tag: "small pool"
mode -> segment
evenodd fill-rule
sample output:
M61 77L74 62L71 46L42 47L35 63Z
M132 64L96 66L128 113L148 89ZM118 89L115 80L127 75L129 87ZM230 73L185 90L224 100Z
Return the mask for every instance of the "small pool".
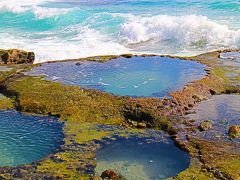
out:
M159 140L152 136L146 137L133 136L126 138L118 137L113 141L109 143L104 144L102 148L97 152L97 165L95 169L96 174L100 176L103 171L109 169L113 170L128 180L146 180L165 179L176 175L180 172L184 170L189 167L190 159L189 155L185 152L176 147L173 142L169 139L165 140L166 141Z
M234 52L228 52L222 53L221 52L220 57L222 61L221 62L225 64L223 65L230 66L234 66L238 68L240 68L240 52L236 52L232 51Z
M47 75L46 79L64 83L68 85L77 85L86 88L92 88L122 96L126 95L134 97L160 97L167 96L169 92L176 90L182 87L186 84L194 80L201 79L205 74L204 67L206 66L194 61L186 61L175 58L171 58L155 56L151 57L139 57L126 58L120 58L103 63L85 61L46 63L39 66L27 74L34 75Z
M32 163L34 161L39 160L44 157L51 153L54 153L60 146L63 139L63 135L62 130L63 124L58 122L56 118L48 117L25 115L15 111L0 111L0 148L0 166L15 166Z
M215 96L214 96L210 99L201 103L195 108L196 112L195 114L190 114L186 116L189 118L194 119L196 124L198 124L203 121L206 120L211 120L213 123L213 128L207 131L202 132L198 132L197 135L203 138L208 139L217 139L228 140L228 127L232 125L239 125L240 123L240 95L217 95ZM236 141L240 141L239 139L234 140Z

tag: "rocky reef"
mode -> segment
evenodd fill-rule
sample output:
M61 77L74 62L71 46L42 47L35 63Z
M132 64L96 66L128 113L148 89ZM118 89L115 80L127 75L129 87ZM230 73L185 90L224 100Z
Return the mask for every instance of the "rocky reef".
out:
M23 50L15 49L4 50L0 49L0 64L32 64L34 62L35 56L34 52L28 52Z
M43 77L34 77L25 75L23 72L34 66L31 65L11 66L12 70L7 72L0 72L1 80L0 90L8 98L5 103L0 99L0 104L3 109L14 108L20 111L25 112L38 114L58 116L60 120L65 122L64 132L65 136L65 143L60 151L34 163L17 167L0 167L0 179L12 179L16 178L23 179L91 179L94 175L94 167L96 166L95 153L99 147L99 142L104 138L110 138L114 135L119 134L126 134L125 130L135 133L140 133L142 129L151 128L162 130L169 134L178 146L189 153L192 157L191 166L172 179L239 179L240 157L239 144L234 142L229 142L221 141L217 142L202 139L196 136L192 136L189 132L199 131L198 127L190 120L186 120L183 116L191 112L192 108L200 102L210 98L213 95L225 93L240 93L240 89L238 85L231 83L238 81L240 76L238 70L234 70L230 67L221 65L220 53L223 51L216 51L193 57L181 58L187 61L194 60L209 66L206 70L207 74L203 79L188 84L178 91L170 93L171 98L137 98L114 96L110 94L96 90L84 89L74 86L68 86L55 82L44 80ZM98 124L116 125L125 129L112 131L95 129ZM104 56L103 58L99 57L88 58L79 60L88 60L105 61L118 57ZM201 130L208 130L211 126L208 121L202 125ZM230 77L226 75L233 71L239 76ZM28 61L17 61L20 62L30 63L32 55ZM133 55L125 55L129 59ZM10 59L9 62L16 62Z

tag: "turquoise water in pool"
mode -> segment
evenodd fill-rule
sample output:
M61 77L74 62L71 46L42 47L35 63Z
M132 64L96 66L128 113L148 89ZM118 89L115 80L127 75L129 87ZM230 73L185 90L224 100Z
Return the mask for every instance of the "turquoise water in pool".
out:
M0 166L15 166L24 164L28 164L45 157L49 154L54 152L60 147L62 140L63 142L62 124L58 122L56 118L50 117L46 117L26 115L13 111L0 111Z
M20 0L0 0L0 48L20 48L34 51L36 54L36 62L42 62L50 60L61 59L75 58L98 55L130 53L155 53L177 55L191 55L222 48L240 48L240 0Z
M189 155L185 152L176 147L170 139L165 137L165 141L159 140L159 137L154 137L160 132L156 131L152 131L148 137L135 136L131 136L126 138L117 137L114 141L103 144L102 148L98 151L96 157L97 161L97 165L95 169L96 174L101 175L101 173L107 169L111 169L126 178L126 180L156 180L165 179L176 175L180 172L184 170L189 167L190 161Z
M187 61L164 57L154 56L152 57L144 57L120 58L103 63L82 61L80 62L68 62L46 63L31 70L33 71L26 73L32 75L46 75L46 79L64 83L70 85L76 85L87 88L93 88L112 93L116 95L126 95L136 97L160 97L167 96L169 92L182 88L187 83L202 78L205 74L204 70L205 66L194 61Z

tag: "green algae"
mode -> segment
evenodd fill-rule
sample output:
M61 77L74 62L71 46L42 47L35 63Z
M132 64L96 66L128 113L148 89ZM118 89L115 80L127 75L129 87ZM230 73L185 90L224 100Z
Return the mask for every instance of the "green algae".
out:
M116 98L106 93L100 93L96 91L86 91L78 87L70 86L65 86L61 84L43 80L37 77L22 77L8 84L8 91L11 91L12 95L15 95L19 104L19 108L21 111L34 113L39 114L48 114L60 116L61 119L72 122L92 122L107 123L107 122L115 124L121 122L122 122L123 118L119 110L122 104L122 102Z
M40 173L45 173L50 174L54 177L59 177L65 179L90 179L90 176L87 175L80 171L77 167L84 169L86 167L90 165L94 166L96 165L95 154L96 150L100 147L97 145L91 145L94 141L103 139L104 138L110 138L114 135L116 135L124 137L135 134L140 134L145 135L141 130L129 129L120 129L114 130L116 129L109 130L102 128L97 128L98 124L92 123L77 123L67 122L65 126L65 130L64 131L66 136L65 139L65 145L69 145L71 149L67 148L68 149L64 151L59 153L54 154L55 159L48 159L41 161L36 170ZM72 144L82 144L87 145L78 149L77 146L72 146Z
M190 167L184 171L178 174L176 177L170 178L168 179L171 180L175 179L178 180L194 180L192 179L199 180L210 180L214 179L214 178L213 174L210 173L202 170L202 163L201 163L196 159L192 159Z
M68 140L70 139L77 143L81 144L82 143L86 143L93 140L100 140L105 137L110 135L111 133L107 131L101 130L102 131L98 130L97 131L94 127L93 128L94 124L88 123L66 123L64 132L65 130L66 135L71 138L67 138L66 140L67 145L68 144L72 143ZM72 136L73 138L70 137Z
M13 99L2 96L0 96L0 110L5 110L14 109L14 100Z
M239 167L240 169L240 157L236 159L227 159L221 164L220 169L225 173L231 174L233 179L238 179L240 176Z
M148 99L133 100L123 97L116 97L109 94L93 90L85 90L78 87L68 86L53 82L44 80L40 77L32 77L24 76L11 79L4 86L6 89L5 94L13 99L6 98L2 103L0 99L0 106L8 108L15 100L17 109L26 112L40 114L59 116L61 120L65 122L64 132L65 136L65 146L71 146L74 144L85 144L89 147L91 142L105 138L116 134L124 136L127 134L123 131L120 132L116 130L111 132L103 130L96 129L96 124L103 124L122 125L130 116L132 120L151 122L153 126L164 130L171 134L175 134L179 130L175 128L175 123L167 116L162 115L159 111L171 110L174 107L154 108L161 106L160 100ZM232 70L217 64L219 52L213 52L193 57L183 59L190 60L194 59L209 66L208 76L187 86L182 90L171 94L178 103L185 106L208 98L210 93L215 94L226 92L238 92L240 88L230 85L232 81L227 75ZM36 173L49 174L55 178L70 179L88 179L91 177L78 170L79 166L83 168L89 164L95 164L95 156L91 148L81 152L76 147L66 149L62 152L54 154L55 159L47 158L39 162ZM219 159L218 155L214 155L213 161L209 164L235 179L239 176L240 161L231 159L232 153L224 155L224 160ZM206 161L199 163L192 162L190 167L178 175L175 179L212 179L216 176L211 172L202 168ZM198 159L200 153L202 157L207 157L204 148L205 143L199 141L197 142L191 142L188 150L192 156ZM27 65L20 68L16 66L13 70L5 72L0 72L0 77L1 83L16 73L33 67ZM105 56L101 57L92 57L79 60L101 61L102 62L117 58L119 56ZM220 147L213 147L215 144L208 144L208 152L218 151ZM141 133L139 130L133 129L132 132ZM9 177L7 173L1 176ZM126 56L131 58L131 55Z
M16 69L13 69L9 71L0 71L0 82L2 82L7 78L15 74L16 74Z

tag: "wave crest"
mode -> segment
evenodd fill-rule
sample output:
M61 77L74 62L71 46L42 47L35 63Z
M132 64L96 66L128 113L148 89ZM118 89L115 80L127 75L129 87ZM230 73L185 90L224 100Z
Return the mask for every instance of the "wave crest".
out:
M137 17L137 16L129 18L127 22L121 26L120 35L121 40L127 44L132 44L141 43L149 41L153 41L158 44L162 43L166 43L170 44L175 47L180 48L203 48L236 47L240 45L240 30L230 30L227 26L219 24L211 20L204 16L191 15L183 16L179 16L157 15L159 16L145 17Z

